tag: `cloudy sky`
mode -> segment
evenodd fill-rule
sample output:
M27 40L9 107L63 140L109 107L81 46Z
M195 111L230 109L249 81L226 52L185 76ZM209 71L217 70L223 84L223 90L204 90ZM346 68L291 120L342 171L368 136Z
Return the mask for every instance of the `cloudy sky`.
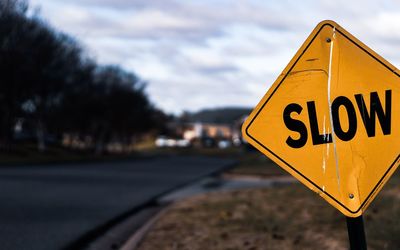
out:
M168 112L179 113L183 110L195 111L203 108L229 106L254 106L260 99L277 77L318 22L328 18L334 20L397 67L400 67L400 1L350 1L346 0L296 1L282 0L278 1L256 0L201 0L195 1L181 0L31 0L31 7L40 7L41 15L53 26L76 37L98 62L106 64L119 64L124 68L134 72L148 82L147 91L154 104Z

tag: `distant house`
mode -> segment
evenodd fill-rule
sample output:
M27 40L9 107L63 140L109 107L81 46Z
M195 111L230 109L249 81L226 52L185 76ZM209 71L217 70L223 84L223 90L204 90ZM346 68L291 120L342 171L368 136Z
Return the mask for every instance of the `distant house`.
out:
M196 122L198 123L194 123L186 125L186 129L183 133L183 138L187 140L191 141L195 139L205 138L206 137L216 139L226 139L230 140L232 137L233 131L231 126L226 124L218 124L204 123Z
M167 126L168 132L159 136L156 143L160 146L173 145L178 145L178 141L190 146L215 147L225 148L232 145L239 146L243 144L243 139L241 133L241 126L246 116L250 111L250 109L244 108L219 108L203 110L195 113L185 113L178 118L170 122Z

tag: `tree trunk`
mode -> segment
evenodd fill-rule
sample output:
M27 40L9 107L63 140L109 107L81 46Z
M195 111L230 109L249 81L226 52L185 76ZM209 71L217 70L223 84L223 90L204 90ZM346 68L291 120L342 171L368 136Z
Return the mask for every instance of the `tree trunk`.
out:
M45 137L45 127L42 121L38 121L37 124L36 134L37 138L37 148L39 152L45 152L46 148Z
M1 142L1 149L6 152L10 152L12 149L12 142L14 130L13 129L14 124L13 123L13 118L14 118L11 112L10 108L6 108L5 111L4 116L2 120L1 136L0 140Z
M104 150L105 135L105 131L103 129L101 133L100 131L98 138L96 138L95 154L98 155L99 155L103 154Z

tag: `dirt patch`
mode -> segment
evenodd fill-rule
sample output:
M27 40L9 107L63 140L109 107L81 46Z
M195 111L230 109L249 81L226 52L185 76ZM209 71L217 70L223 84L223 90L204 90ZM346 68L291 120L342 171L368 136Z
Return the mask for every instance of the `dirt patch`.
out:
M326 205L318 196L311 193L299 185L290 186L271 189L253 190L247 190L198 196L172 206L168 214L158 221L139 247L140 250L155 249L241 249L347 249L345 222L342 216L335 210ZM296 200L290 197L296 193ZM327 218L314 218L323 215ZM310 195L315 197L309 199ZM276 197L281 197L277 201Z
M314 193L299 184L292 184L287 186L282 186L264 189L251 189L231 192L217 193L197 196L172 205L167 213L159 220L145 237L139 246L139 250L180 249L200 250L209 249L215 250L270 249L348 249L347 229L344 216ZM377 199L364 214L367 238L369 249L400 249L400 228L399 224L400 214L400 205L397 198L399 190L398 186L400 178L396 175L384 189Z

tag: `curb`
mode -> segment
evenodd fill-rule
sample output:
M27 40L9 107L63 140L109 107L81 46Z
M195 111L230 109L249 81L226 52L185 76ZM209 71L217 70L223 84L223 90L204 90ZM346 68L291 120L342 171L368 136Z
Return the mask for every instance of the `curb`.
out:
M160 204L165 204L165 206L152 216L127 239L121 246L120 250L133 250L138 248L148 232L152 229L155 223L169 211L170 211L173 205L177 202L181 201L183 199L178 199L173 201L163 202L162 203L162 199L159 199ZM279 177L270 179L271 183L270 187L274 187L284 185L295 183L297 180L289 176L283 176ZM232 179L236 179L249 180L256 181L265 180L265 178L255 178L252 176L244 176L241 178L236 176Z
M141 227L137 230L134 233L131 237L127 239L125 243L121 246L120 250L132 250L136 249L149 231L160 218L165 215L167 211L169 211L171 204L170 204L163 208L151 218Z

